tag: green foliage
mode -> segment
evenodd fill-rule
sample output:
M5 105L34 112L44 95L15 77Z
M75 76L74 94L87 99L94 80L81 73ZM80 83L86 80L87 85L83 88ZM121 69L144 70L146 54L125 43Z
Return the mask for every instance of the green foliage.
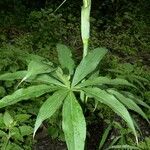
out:
M60 40L61 39L65 31L64 32L65 20L61 17L63 16L54 14L52 9L44 9L40 11L32 11L29 16L27 21L27 25L32 32L30 39L31 42L32 40L32 45L35 50L37 50L38 49L43 51L44 48L44 50L48 49L48 54L50 50L50 48L53 52L53 49L51 49L51 46L55 45L53 44Z
M133 149L144 150L148 150L149 148L149 139L147 136L144 140L140 141L138 145L136 146L132 138L132 132L129 128L125 128L119 123L121 122L116 121L110 122L110 120L106 120L107 123L109 124L104 133L102 137L100 142L100 146L103 146L103 148L108 150L109 149ZM113 131L117 132L114 130L116 130L120 131L118 135L112 135L114 134ZM108 147L107 142L108 139L110 143ZM109 138L107 139L106 139L106 135ZM109 131L112 130L112 133ZM101 148L102 147L98 148L101 149ZM111 139L110 141L110 139L111 138Z
M11 95L6 96L1 99L0 104L0 108L10 105L14 104L22 100L26 100L30 99L34 97L38 97L48 92L56 90L55 89L55 87L51 87L47 85L43 84L44 85L31 86L25 89L24 88L17 90Z
M143 73L144 69L139 67L136 67L136 65L133 65L129 63L123 63L125 64L118 65L116 69L109 69L109 71L113 73L114 72L117 77L126 79L132 83L136 84L139 88L140 86L140 89L145 90L145 85L149 85L150 82L149 81L147 78L142 77L143 75Z
M6 92L5 88L1 86L0 87L0 97L1 97L5 96Z
M72 59L72 54L68 48L64 45L60 44L57 44L57 48L59 61L61 65L61 67L64 69L68 69L66 70L70 72L68 73L72 75L73 74L75 65L73 60Z
M121 103L111 94L109 94L103 90L102 90L98 88L87 88L83 90L89 95L93 97L97 100L101 102L102 103L103 103L111 108L111 109L125 120L130 128L132 129L135 136L137 139L137 133L136 133L134 125L130 115L125 106Z
M39 111L39 113L36 120L34 131L34 136L37 130L40 126L45 119L46 121L46 119L51 117L61 105L63 101L67 95L67 91L63 90L58 90L60 91L56 91L53 95L54 96L49 97L43 104Z
M95 70L95 69L101 60L107 52L107 49L103 48L99 48L95 49L90 53L82 59L82 60L76 69L73 79L72 87L73 86L74 86L78 83L90 73Z
M20 54L24 54L26 53L19 50L19 49L11 45L9 45L5 46L7 45L0 47L0 54L1 52L0 59L1 59L0 64L0 72L8 70L11 72L17 71L19 69L24 67L23 58L20 58L20 56L19 58ZM16 55L18 56L17 58Z
M69 150L83 150L86 136L86 128L85 121L82 110L80 104L81 100L76 96L82 92L87 96L87 98L93 99L108 106L116 113L124 119L129 127L133 132L135 136L137 141L137 134L134 125L133 121L126 107L126 106L138 113L146 119L147 119L145 114L136 103L134 100L129 97L124 96L120 93L111 89L110 85L115 85L134 86L125 80L121 79L112 79L105 77L97 77L102 81L103 78L105 82L94 82L90 82L92 76L93 76L93 81L97 78L92 75L92 73L96 68L103 57L107 51L105 48L97 48L90 52L87 56L82 59L80 64L76 68L74 73L72 76L72 70L70 73L69 70L71 68L66 68L62 69L59 67L55 68L49 63L45 63L43 68L43 61L31 61L28 66L28 69L25 76L30 75L27 81L37 85L32 85L26 88L18 90L11 95L4 97L1 101L0 106L1 108L9 105L17 103L18 101L25 100L35 97L38 97L46 93L54 93L51 95L49 95L48 99L44 102L40 109L39 113L36 120L34 131L34 135L44 120L50 117L63 105L63 110L62 115L63 119L62 124L66 142ZM65 55L58 54L61 66L65 66L66 62L73 62L72 58L66 57L67 60L62 61ZM61 50L68 52L69 49L65 46L61 45ZM8 79L7 75L1 75L5 81L5 76L7 81ZM17 78L11 78L10 73L9 76L12 81ZM132 104L130 107L126 101L128 101ZM60 45L58 45L58 50L60 53ZM21 76L17 76L19 80ZM35 67L37 62L38 67ZM109 85L104 87L104 84ZM16 73L12 73L13 76ZM75 144L79 142L81 144ZM68 72L65 71L68 69Z
M84 113L85 107L86 107L85 103L90 101L95 106L95 110L99 104L108 116L111 111L108 111L106 107L96 99L93 99L89 93L82 103L79 98L79 94L84 95L84 89L91 88L100 88L107 95L111 95L117 99L124 107L139 113L143 118L148 119L143 112L144 110L149 119L149 108L149 85L150 75L148 66L149 56L148 52L149 48L149 9L147 9L149 5L147 1L137 1L137 2L122 0L124 1L110 1L106 0L102 2L96 0L93 4L91 23L92 26L91 31L92 37L89 44L91 49L96 46L104 46L108 48L110 56L105 59L104 63L100 65L101 74L104 74L109 65L111 69L107 76L97 76L92 72L95 68L91 62L80 65L75 69L75 64L72 59L70 50L66 46L61 44L57 45L58 58L57 60L56 54L55 43L62 41L77 50L72 52L76 54L73 56L78 62L81 57L81 43L79 17L80 11L78 11L82 1L75 1L70 4L69 2L56 12L52 12L57 8L59 2L47 2L46 9L28 11L23 5L21 0L16 1L6 0L0 2L0 33L0 85L0 97L2 100L0 103L1 107L6 105L10 105L20 101L30 99L29 104L27 101L20 103L19 107L23 105L26 109L25 103L36 106L33 108L27 108L33 113L37 112L38 107L43 104L46 108L48 101L55 92L64 90L72 90L74 93L77 100L77 105L81 104ZM55 138L61 131L55 131L61 128L61 110L62 106L61 106L52 114L60 116L56 120L57 127L50 129ZM87 16L81 21L83 22L82 27L85 35L83 37L89 37L89 33L87 29L89 25L89 20L85 20L89 17L89 6L81 13ZM55 64L53 65L37 56L28 58L27 54L28 52L40 55L52 60ZM117 149L129 148L128 143L124 143L124 147L120 147L120 143L118 142L116 147L112 147L112 149L119 148ZM16 142L10 144L10 148L21 149L16 146ZM58 59L62 69L53 67L58 63L57 61ZM65 133L70 145L71 141L66 132L73 133L67 130ZM87 39L84 38L85 50L88 46ZM135 96L130 93L121 90L129 90L140 97ZM19 87L20 89L12 94L13 90ZM27 70L25 66L27 58L28 68ZM148 65L142 68L138 67L144 64ZM102 54L101 54L93 55L98 58ZM61 105L65 105L64 101L63 99ZM47 99L44 105L42 101ZM34 105L33 103L35 96L36 98ZM87 28L85 28L85 21L87 25ZM42 121L47 118L42 117ZM135 65L128 64L133 62ZM9 96L4 97L7 93ZM83 146L83 137L82 142L81 146ZM136 89L140 89L140 95L138 90ZM74 86L69 86L77 84Z
M84 149L84 145L86 136L86 124L85 119L83 114L82 109L77 100L73 92L69 92L67 97L66 97L65 101L63 105L63 109L62 116L63 118L62 125L65 136L66 142L67 142L67 146L69 150L78 150L76 149L82 150Z
M145 140L140 142L138 147L142 150L144 150L149 149L150 145L150 138L148 137L146 137Z
M112 127L112 124L110 124L105 130L103 134L99 145L99 149L103 149L101 148L103 147L105 143L107 138L108 138L109 133Z
M26 144L25 140L29 140L25 137L27 136L31 136L33 133L33 128L29 125L25 124L25 120L26 122L30 117L31 116L26 114L22 114L14 115L12 116L10 112L6 111L5 112L3 115L1 112L0 117L0 139L1 143L0 144L0 148L3 150L8 150L12 149L21 150L26 147L24 146L22 146L22 142L25 142ZM31 145L27 145L29 146L25 148L31 149Z

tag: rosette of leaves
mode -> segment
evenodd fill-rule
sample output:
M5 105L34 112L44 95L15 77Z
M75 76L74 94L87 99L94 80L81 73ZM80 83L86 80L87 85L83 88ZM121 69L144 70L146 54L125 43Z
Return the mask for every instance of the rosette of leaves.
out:
M64 133L67 146L69 150L84 150L84 148L86 137L86 123L82 107L84 107L84 103L88 102L88 98L92 99L97 102L105 104L108 106L116 113L125 120L130 129L132 130L137 140L137 134L134 125L134 123L129 113L128 109L134 111L140 115L148 121L147 117L140 107L138 105L146 106L149 110L150 107L145 103L132 97L130 93L123 94L123 92L114 87L118 86L129 86L135 89L134 85L130 84L127 80L118 78L112 79L107 77L97 76L94 75L94 72L102 59L107 52L107 49L103 48L97 48L88 53L81 61L77 68L73 59L72 58L71 50L66 46L58 43L57 47L58 57L61 66L55 68L51 64L40 59L34 59L29 63L27 71L19 71L12 73L7 73L0 76L0 80L21 80L20 83L25 82L30 82L33 84L26 88L21 88L17 90L12 94L4 97L0 100L0 108L8 106L16 103L23 100L31 100L32 98L41 96L46 93L50 94L49 98L43 103L38 113L34 129L34 135L44 120L51 117L58 109L62 109L62 128Z

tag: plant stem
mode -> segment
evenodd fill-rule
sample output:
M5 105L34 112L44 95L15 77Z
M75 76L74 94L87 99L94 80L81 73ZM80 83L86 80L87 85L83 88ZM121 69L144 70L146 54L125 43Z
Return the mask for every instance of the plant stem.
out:
M90 18L91 4L91 0L83 0L83 4L81 12L81 33L83 45L83 58L87 55L88 51L88 46L90 34Z

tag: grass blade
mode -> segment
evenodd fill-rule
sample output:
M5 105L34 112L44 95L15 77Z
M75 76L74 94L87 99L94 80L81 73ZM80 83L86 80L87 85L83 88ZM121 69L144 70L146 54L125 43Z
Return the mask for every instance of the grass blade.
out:
M102 137L102 138L99 145L99 150L101 150L101 149L104 145L108 136L110 131L112 127L112 124L110 124L106 129L103 134Z

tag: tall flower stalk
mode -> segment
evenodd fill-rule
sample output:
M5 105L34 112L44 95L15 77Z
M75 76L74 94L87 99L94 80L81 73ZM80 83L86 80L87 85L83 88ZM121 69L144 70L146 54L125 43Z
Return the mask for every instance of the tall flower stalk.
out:
M83 4L81 12L81 33L83 45L83 57L84 57L86 56L88 52L88 48L90 33L90 18L91 4L91 0L83 0Z

